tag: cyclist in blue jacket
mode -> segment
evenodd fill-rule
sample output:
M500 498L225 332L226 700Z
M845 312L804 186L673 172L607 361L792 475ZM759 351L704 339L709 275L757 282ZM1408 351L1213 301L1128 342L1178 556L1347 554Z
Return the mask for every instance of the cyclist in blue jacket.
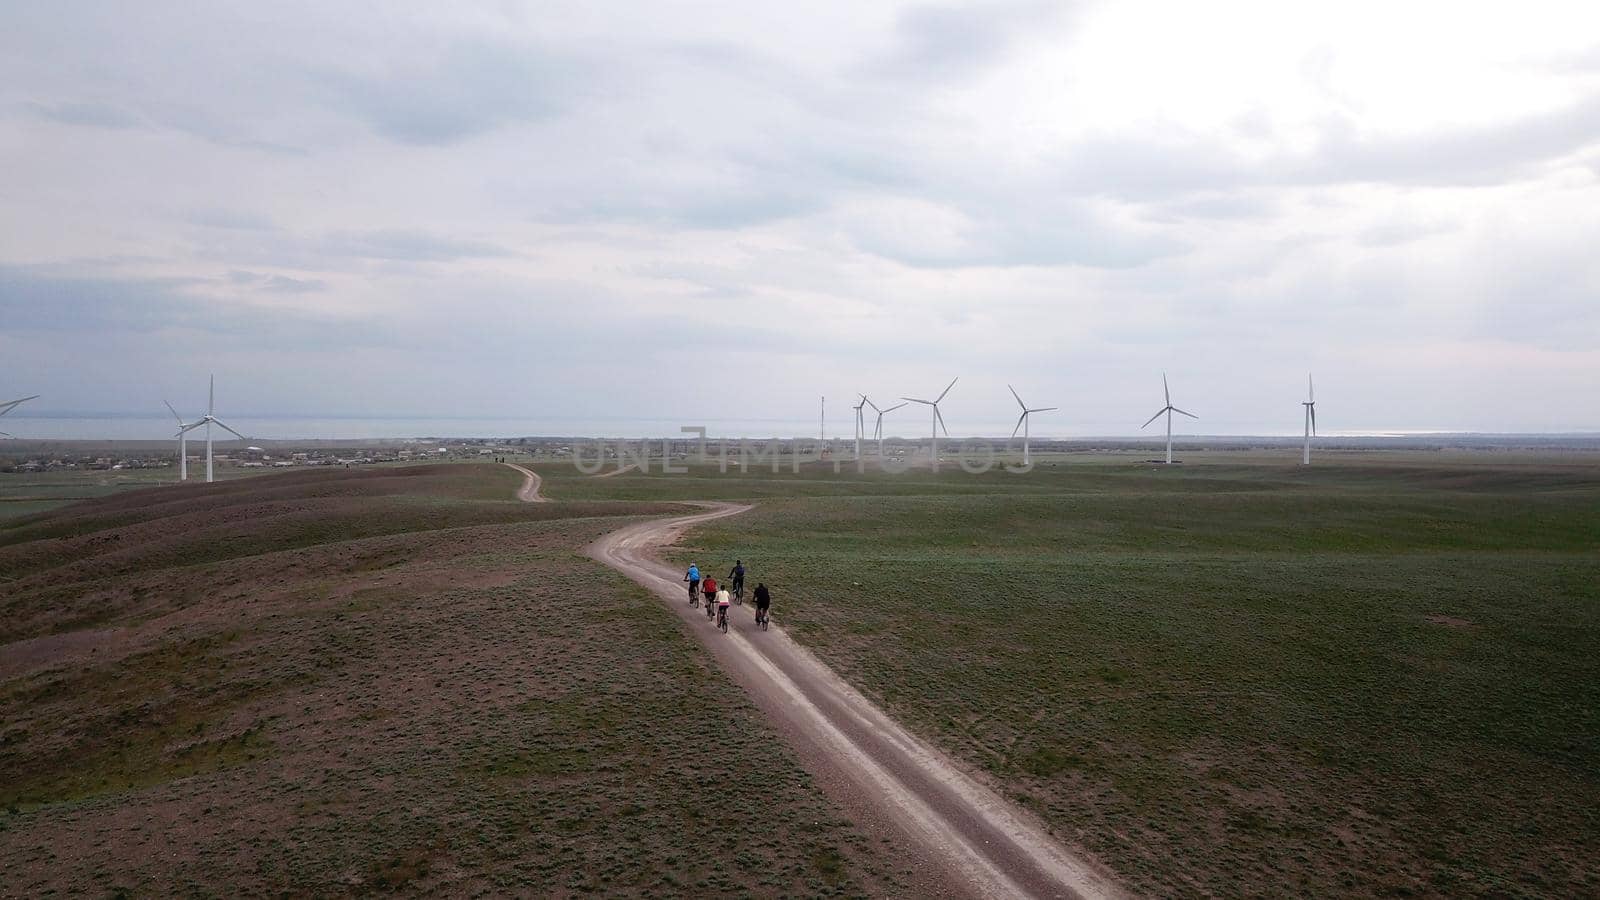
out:
M684 580L688 585L689 596L691 605L696 605L698 601L699 591L699 587L701 579L700 572L696 564L691 564L685 575Z

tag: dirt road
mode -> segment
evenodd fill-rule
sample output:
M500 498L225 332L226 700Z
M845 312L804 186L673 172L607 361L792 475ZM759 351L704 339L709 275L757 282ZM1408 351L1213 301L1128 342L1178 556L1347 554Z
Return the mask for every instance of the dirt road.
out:
M510 463L503 464L525 475L524 483L517 493L517 498L525 502L546 502L548 498L543 497L539 492L541 481L540 475L525 467Z
M911 735L775 626L764 632L755 627L752 606L733 606L729 633L725 635L712 626L701 610L689 607L681 573L656 559L654 553L697 523L746 511L748 506L715 503L706 513L631 525L597 540L586 553L652 590L673 607L731 676L771 718L827 792L866 829L887 829L911 849L923 892L990 897L1122 897L1109 873L1063 848L1030 817L973 778L932 747Z

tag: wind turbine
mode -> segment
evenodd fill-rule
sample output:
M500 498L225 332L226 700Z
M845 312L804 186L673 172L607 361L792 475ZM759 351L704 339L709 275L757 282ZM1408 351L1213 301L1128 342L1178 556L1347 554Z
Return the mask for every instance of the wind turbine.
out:
M1024 466L1031 465L1029 442L1029 432L1028 428L1031 414L1036 412L1053 411L1059 408L1054 407L1046 408L1027 408L1013 387L1008 384L1008 388L1012 393L1022 411L1017 424L1013 431L1012 438L1016 436L1018 430L1022 430L1024 438Z
M187 432L203 423L203 421L190 424L186 424L170 403L164 400L164 403L174 416L178 425L177 437L179 445L180 482L187 480L187 455L186 450Z
M206 483L214 482L213 465L213 440L211 429L213 423L243 440L247 440L244 436L222 422L214 416L214 374L210 380L210 389L208 397L208 411L201 419L183 428L184 432L202 425L206 426Z
M880 461L884 455L884 441L883 420L888 413L908 405L904 402L900 403L885 409L880 409L868 399L866 403L874 409L877 414L874 436L878 440Z
M860 402L853 407L855 415L855 456L857 460L861 459L861 444L864 434L864 409L870 402L865 394L859 394Z
M32 395L0 404L0 416L4 416L16 407L23 403L33 399L37 399L38 395ZM10 435L0 431L0 436L11 437Z
M1177 408L1172 405L1170 399L1170 391L1167 384L1166 374L1163 372L1163 385L1165 401L1165 406L1142 425L1142 430L1158 418L1165 414L1167 418L1166 427L1166 464L1172 464L1172 413L1178 413L1195 419L1199 417Z
M936 399L931 401L917 398L901 397L906 401L932 406L933 416L932 457L932 465L933 471L937 472L939 460L937 440L940 429L944 429L946 436L949 436L938 407L939 403L943 400L959 379L954 379Z
M1310 465L1311 459L1311 439L1316 433L1314 387L1311 376L1308 372L1308 400L1302 403L1305 413L1305 434L1302 465Z

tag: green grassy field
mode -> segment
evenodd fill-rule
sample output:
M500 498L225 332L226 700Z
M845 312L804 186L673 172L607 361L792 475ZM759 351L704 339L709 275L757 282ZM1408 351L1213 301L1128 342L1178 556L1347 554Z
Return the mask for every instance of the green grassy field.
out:
M675 555L715 570L741 557L776 589L777 620L891 712L991 778L1068 840L1095 852L1137 890L1157 895L1593 895L1600 890L1600 467L1578 457L1540 463L1489 454L1350 454L1310 469L1223 453L1169 470L1113 460L1045 465L1030 474L849 475L814 466L803 474L578 477L546 467L546 493L567 498L758 498L758 509L692 533Z
M864 896L902 892L905 874L882 862L883 848L843 820L758 713L710 663L657 598L579 555L585 543L640 516L668 513L678 506L624 501L532 505L509 500L522 476L487 465L353 471L324 470L127 493L0 526L0 896L338 896L400 891L414 895Z
M126 470L68 470L34 473L0 473L0 521L28 516L64 506L74 502L108 496L130 490L174 483L177 477L176 469L130 469ZM219 481L262 474L264 470L225 468L218 471Z

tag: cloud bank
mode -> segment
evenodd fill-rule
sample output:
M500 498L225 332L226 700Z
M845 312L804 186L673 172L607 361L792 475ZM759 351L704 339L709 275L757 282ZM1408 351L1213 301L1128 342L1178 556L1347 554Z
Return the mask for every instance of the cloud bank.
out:
M1600 10L1541 2L1506 16L1450 4L1345 4L1300 15L1268 3L978 3L602 7L596 4L150 5L36 4L13 11L0 38L0 323L1 392L44 394L41 409L162 412L161 396L200 395L208 371L230 385L236 407L264 414L573 416L601 405L618 417L807 418L819 394L895 396L963 376L945 413L958 432L1007 419L1010 382L1037 404L1062 406L1039 433L1136 432L1166 369L1211 433L1297 427L1304 372L1314 370L1330 429L1600 430L1600 82Z

